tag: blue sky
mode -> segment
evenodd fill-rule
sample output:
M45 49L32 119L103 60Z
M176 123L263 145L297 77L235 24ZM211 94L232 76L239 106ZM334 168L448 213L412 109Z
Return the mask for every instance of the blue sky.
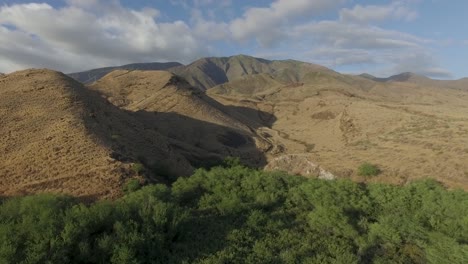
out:
M468 32L464 27L468 22L468 0L389 0L385 1L329 0L161 0L154 1L108 0L66 0L44 1L0 0L0 72L8 72L31 67L45 67L67 72L79 71L99 67L137 62L168 61L190 62L200 57L244 54L271 59L295 59L324 65L340 72L357 74L366 72L382 77L409 71L436 78L456 79L468 76L467 60L468 56Z

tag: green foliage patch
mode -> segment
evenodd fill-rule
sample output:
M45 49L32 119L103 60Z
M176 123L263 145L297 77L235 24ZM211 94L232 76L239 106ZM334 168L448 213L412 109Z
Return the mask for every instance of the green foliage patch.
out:
M137 179L131 179L127 181L123 187L124 194L125 193L129 193L134 192L138 190L142 187L140 181Z
M0 206L0 263L464 263L468 257L468 193L461 191L448 191L434 181L420 181L401 187L382 184L365 185L344 180L328 181L298 177L276 172L262 172L234 164L231 168L215 167L210 170L199 169L190 178L180 178L170 187L162 185L150 185L129 193L115 201L100 201L90 205L84 205L69 197L50 195L37 195L6 200Z
M376 176L381 173L381 171L378 166L370 163L362 163L358 168L358 174L361 176Z

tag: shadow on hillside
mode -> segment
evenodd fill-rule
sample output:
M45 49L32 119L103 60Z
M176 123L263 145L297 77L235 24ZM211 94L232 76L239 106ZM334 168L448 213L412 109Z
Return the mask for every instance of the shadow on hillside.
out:
M245 120L249 121L249 125L255 128L256 129L260 127L266 127L271 128L272 126L277 120L276 116L270 113L256 109L246 107L229 105L227 106L223 106L231 113L236 113L242 116L244 121Z
M190 162L194 167L198 167L222 161L226 157L231 156L240 157L242 161L250 166L257 167L262 167L266 164L266 160L263 154L256 148L255 141L252 136L240 130L203 121L175 113L138 111L131 114L141 121L145 130L151 130L165 136L173 147L179 150Z
M258 129L260 127L270 127L276 122L277 118L273 114L257 109L242 106L228 105L224 105L217 101L211 97L205 94L201 94L200 97L206 102L216 108L222 111L226 114L232 117L254 129Z
M186 176L191 174L194 168L218 165L227 157L231 156L240 158L243 163L252 167L262 167L267 163L264 154L256 146L254 138L246 132L228 127L195 119L175 113L155 112L140 111L136 112L128 111L117 107L101 97L100 92L90 90L84 88L76 90L84 100L82 100L89 112L84 118L86 129L95 136L99 143L109 147L112 151L111 158L126 163L141 163L145 166L145 170L151 172L144 174L151 177L147 180L163 180L172 181L177 176ZM121 171L124 178L136 173L131 171ZM151 178L156 174L163 177Z

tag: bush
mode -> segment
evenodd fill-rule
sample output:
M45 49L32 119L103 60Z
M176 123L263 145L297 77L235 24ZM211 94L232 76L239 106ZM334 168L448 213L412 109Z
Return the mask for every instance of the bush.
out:
M135 163L133 164L132 164L131 168L137 175L141 175L141 173L145 170L145 166L141 163Z
M223 167L229 168L231 167L242 166L242 165L241 161L239 157L235 157L229 156L223 160Z
M240 166L227 168L215 167L208 171L199 168L191 177L180 177L172 186L160 185L149 185L113 201L101 201L91 204L82 204L70 197L43 195L9 199L0 204L0 263L465 263L467 258L468 227L466 221L468 214L468 193L461 190L448 191L435 181L424 180L403 186L383 184L360 184L345 180L328 181L288 175L284 173L259 171ZM138 180L134 179L127 183L129 191L139 187Z
M381 173L381 170L376 165L369 163L364 163L358 167L358 174L361 176L375 176Z
M140 181L137 179L131 179L124 185L123 189L124 193L129 193L134 192L140 189L141 187Z

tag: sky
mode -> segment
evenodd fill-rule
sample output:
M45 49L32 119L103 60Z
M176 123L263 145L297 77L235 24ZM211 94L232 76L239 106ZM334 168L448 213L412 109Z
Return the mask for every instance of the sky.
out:
M468 13L468 1L464 0L281 0L141 0L57 0L51 1L29 0L0 0L0 72L6 73L27 68L49 68L68 73L100 67L122 65L127 63L176 61L187 64L201 57L244 54L267 59L293 59L323 65L339 72L355 74L368 73L380 77L385 77L404 72L412 72L438 79L457 79L468 76Z

